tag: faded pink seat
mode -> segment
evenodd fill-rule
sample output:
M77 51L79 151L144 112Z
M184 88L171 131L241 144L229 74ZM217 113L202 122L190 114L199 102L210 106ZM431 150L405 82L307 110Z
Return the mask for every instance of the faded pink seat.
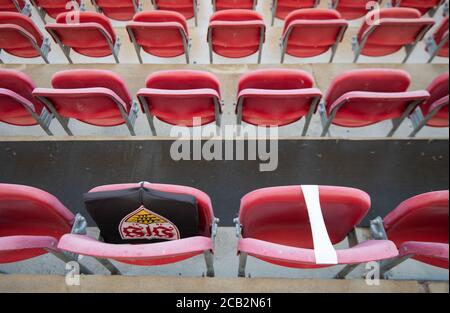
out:
M212 265L212 253L214 248L215 226L216 221L209 196L201 191L190 187L172 185L145 183L144 187L151 188L155 190L164 192L194 196L197 201L199 208L198 232L199 236L176 240L158 243L130 245L132 244L111 244L100 242L87 236L71 235L66 235L61 238L58 247L59 249L102 259L112 259L122 263L143 266L149 266L169 264L179 262L193 257L198 255L205 254L208 270L208 276L214 276L214 271ZM111 185L94 188L90 193L122 190L130 188L140 187L142 184L121 184L117 185Z
M332 51L330 59L332 63L338 45L342 40L348 25L347 21L342 19L339 13L335 10L323 9L301 9L292 12L287 16L284 27L282 38L282 55L281 62L282 64L286 53L292 56L305 58L317 56L327 52L331 48Z
M372 222L372 237L378 239L388 239L393 241L397 246L400 253L400 257L391 261L382 263L382 272L383 274L410 258L437 267L448 269L449 263L449 194L448 190L444 190L422 194L411 198L403 202L383 219L379 217Z
M56 19L58 15L62 13L66 13L70 11L77 11L81 9L81 0L30 0L31 4L35 7L39 14L44 24L46 24L46 15L50 16L52 19Z
M50 49L50 43L47 37L46 39L38 28L30 18L22 14L14 12L0 12L0 52L3 50L8 53L17 57L26 58L42 57L46 63L49 63L47 56Z
M307 208L301 186L286 186L260 189L252 192L242 198L238 222L242 230L242 237L239 241L238 252L241 256L240 276L245 276L245 268L246 256L249 255L273 264L286 267L310 269L334 266L316 264L314 246ZM320 202L325 225L332 244L337 244L343 241L363 219L369 211L371 204L370 196L360 190L341 187L319 186ZM353 242L350 248L337 251L338 264L352 265L391 258L398 256L398 251L393 243L389 241L367 241L362 243Z
M399 51L405 47L406 54L403 63L407 61L418 42L422 40L427 32L435 23L433 19L421 17L421 13L415 9L405 8L385 8L387 9L375 10L368 13L359 31L357 36L353 38L353 50L355 55L354 62L358 60L360 55L369 56L373 57L390 55Z
M161 10L174 11L179 13L183 15L187 19L195 18L195 26L199 25L198 24L198 16L197 18L198 10L198 0L151 0L153 5L156 10Z
M360 18L364 16L368 13L370 8L368 8L369 5L375 3L381 4L381 0L331 0L331 7L339 12L344 19L348 20L352 20Z
M68 127L68 123L71 118L76 119L82 122L96 126L109 127L126 124L131 134L135 135L133 127L138 111L137 103L133 101L128 89L122 78L114 72L103 70L67 70L56 73L52 78L52 84L53 88L38 88L34 90L33 96L50 110L55 116L69 135L73 135Z
M95 58L110 56L112 55L117 63L119 63L118 55L120 47L120 41L115 32L109 19L105 16L96 12L84 12L73 11L66 13L62 13L56 17L56 23L47 24L45 28L53 38L55 42L59 44L65 55L69 63L73 63L70 54L70 49L78 53L87 56Z
M93 4L98 12L102 13L109 18L120 21L128 21L133 19L134 15L142 9L142 4L141 0L90 0Z
M236 9L244 9L255 10L257 4L257 0L212 0L213 8L214 12L223 10Z
M271 24L273 27L276 18L284 20L288 15L294 11L299 9L312 8L317 7L321 0L272 0L272 20Z
M146 87L138 91L138 97L141 104L142 111L146 113L153 136L157 134L153 122L154 117L168 124L188 127L205 125L214 122L219 126L221 121L222 106L220 86L220 82L216 76L208 72L203 71L185 70L170 70L166 71L160 71L150 75L146 81ZM197 125L196 119L202 119L198 121L200 125Z
M306 121L303 131L303 137L307 133L311 119L323 94L317 88L313 88L314 82L313 78L309 73L300 70L278 69L268 69L266 70L256 70L243 75L239 80L236 112L237 116L237 124L240 125L242 121L258 126L282 126L294 123L305 117Z
M432 17L437 10L445 1L446 0L390 0L392 6L397 7L413 8L416 9L421 12L422 15L424 15L429 12Z
M189 33L187 22L184 16L178 12L158 10L159 11L146 11L138 13L134 16L133 21L127 24L127 30L131 40L135 46L135 49L139 59L140 63L143 63L140 51L142 49L149 54L166 58L176 57L185 54L187 63L189 63L189 48L190 44Z
M14 70L0 69L0 121L9 124L17 126L29 126L40 125L48 135L52 135L48 127L50 125L52 118L51 114L46 110L42 104L34 100L32 93L36 86L33 80L27 74Z
M331 125L337 125L343 127L352 127L350 128L369 126L387 120L394 120L394 126L387 136L392 137L406 118L422 103L429 98L429 94L426 90L407 92L411 82L410 74L402 70L373 68L371 69L351 70L338 75L332 82L328 90L325 102L321 104L320 112L322 116L323 131L321 136L326 136Z

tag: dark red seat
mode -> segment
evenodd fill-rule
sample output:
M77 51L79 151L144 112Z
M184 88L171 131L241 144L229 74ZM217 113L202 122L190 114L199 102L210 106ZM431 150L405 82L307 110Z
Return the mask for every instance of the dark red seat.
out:
M387 9L375 10L368 13L360 29L358 34L353 40L353 50L355 54L354 63L358 60L360 55L375 57L380 56L387 56L405 48L406 52L406 56L402 62L406 62L417 44L434 24L434 20L430 18L422 18L420 12L415 9L403 8L385 8Z
M348 25L347 21L342 19L339 13L335 10L321 9L301 9L292 12L286 17L282 38L282 55L281 62L282 64L286 53L292 56L305 58L317 56L326 52L331 48L332 50L330 61L332 63L338 45L342 40Z
M283 20L292 12L299 9L309 8L313 8L317 6L320 2L320 0L272 0L272 21L271 25L273 26L275 21L275 17Z
M142 110L147 116L152 133L156 136L156 131L153 122L154 116L167 124L191 127L204 125L214 122L219 126L222 112L221 101L220 83L216 76L208 72L188 70L170 70L157 72L148 77L146 83L146 87L138 91L138 97L141 104Z
M53 135L48 128L52 120L52 115L46 110L42 104L33 99L32 93L36 86L31 77L21 72L14 70L0 69L0 121L9 124L17 126L29 126L40 125L48 135Z
M120 21L129 21L133 19L134 15L142 9L142 2L139 0L91 0L96 9L100 13L102 13L109 18Z
M377 9L369 6L376 4L380 5L382 0L331 0L331 7L339 12L344 19L348 20L352 20L360 18L364 16L372 9Z
M187 63L189 63L189 44L190 46L189 32L186 20L183 15L177 12L159 10L157 11L147 11L138 13L133 19L133 21L127 24L127 30L131 39L135 46L140 63L143 63L140 51L142 49L149 54L166 58L176 57L185 54Z
M52 88L36 88L33 93L33 96L49 109L55 116L69 135L73 135L68 126L69 119L73 118L85 123L96 126L109 127L126 124L131 134L135 135L133 127L138 111L137 103L133 101L128 89L122 78L114 72L103 70L67 70L56 73L52 79Z
M175 11L183 15L187 19L195 18L195 27L198 23L197 12L198 14L198 0L151 0L156 10L160 10Z
M332 124L344 127L362 127L372 125L385 120L394 120L394 127L387 136L392 137L403 121L417 108L419 104L428 99L430 95L427 91L419 91L407 92L411 79L409 74L402 70L370 68L372 69L365 69L348 71L341 74L334 79L329 87L325 101L321 106L322 121L324 127L322 136L326 136Z
M307 133L311 119L321 98L321 92L317 88L313 88L314 83L314 79L309 73L299 70L277 69L270 69L266 70L259 70L250 72L242 76L239 81L236 112L237 116L237 124L240 125L242 121L259 126L282 126L294 123L305 117L305 126L303 132L303 137Z
M431 36L427 38L426 43L426 49L430 56L428 63L432 62L436 56L449 58L449 16L446 16L443 20L438 28L434 32Z
M410 137L415 137L425 126L442 128L445 127L449 127L449 72L440 75L431 83L427 90L430 94L430 98L420 105L414 114L410 117L413 123L414 129Z
M29 3L28 5L24 0L0 0L0 12L16 12L21 13L27 16L30 16L31 12L30 7Z
M47 15L54 19L56 19L59 14L64 13L71 11L76 11L81 10L81 0L30 0L31 4L35 7L45 25L46 21L46 17Z
M423 15L429 12L432 17L437 10L445 1L446 0L391 0L391 2L392 6L399 7L413 8L419 10L421 13Z
M50 49L50 43L48 38L45 38L38 28L30 18L22 14L13 12L0 12L0 52L3 50L8 53L17 57L28 58L42 57L46 63L49 63L47 56Z
M443 268L448 270L449 262L449 192L447 190L427 193L416 196L405 201L383 219L378 218L372 222L372 234L374 238L386 239L387 238L395 243L399 250L400 254L399 258L382 264L382 275L411 257L416 260L430 265Z
M69 63L74 63L70 57L70 50L72 49L76 52L83 55L96 58L109 56L113 55L116 63L119 63L118 55L120 46L120 41L113 28L109 19L100 13L92 12L69 12L58 15L55 23L48 24L45 28L52 36L56 43L58 43L68 59Z
M261 63L262 47L265 40L265 25L262 15L252 10L244 10L234 9L232 10L226 10L217 12L211 17L208 30L208 41L210 49L210 62L213 63L213 54L214 52L222 56L230 58L240 58L249 56L259 52L258 59L258 63Z
M98 187L90 191L88 195L94 193L108 193L137 187L150 188L156 191L181 195L186 195L194 197L198 207L198 236L156 243L140 244L117 244L105 243L83 235L66 235L61 238L58 247L63 250L83 255L90 256L101 259L112 259L122 263L143 266L150 266L170 264L182 261L204 253L207 266L207 276L214 276L214 272L212 255L214 248L214 241L217 229L217 219L215 219L211 201L208 195L201 191L190 187L160 184L145 183L143 184L128 184L110 185Z
M320 264L316 258L317 254L313 232L312 220L310 204L306 199L304 186L286 186L260 189L252 192L242 198L239 216L237 222L242 233L238 246L238 252L241 258L239 276L245 276L245 266L247 254L270 263L285 267L309 269L327 267L339 264L356 264L395 257L399 254L394 243L387 241L379 242L375 240L361 243L353 242L350 248L336 251L337 264ZM370 196L361 190L342 187L318 186L318 198L325 228L332 246L346 239L347 235L353 233L355 228L363 219L369 211L371 204Z
M214 12L223 10L234 9L244 9L255 10L258 1L256 0L212 0L213 8Z

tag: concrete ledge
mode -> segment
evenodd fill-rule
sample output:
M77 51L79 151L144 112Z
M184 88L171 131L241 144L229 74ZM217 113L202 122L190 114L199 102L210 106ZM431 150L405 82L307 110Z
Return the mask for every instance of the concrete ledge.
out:
M103 292L124 293L135 292L158 293L164 292L169 293L297 293L420 293L432 292L448 293L449 287L448 283L421 283L414 281L381 281L380 286L369 286L362 280L308 280L286 279L241 279L233 278L229 279L223 278L189 278L155 277L105 276L82 276L80 286L71 287L66 285L64 277L47 275L43 276L29 275L0 275L0 293L21 292L25 293L36 292L47 293L51 292L58 293L80 293Z

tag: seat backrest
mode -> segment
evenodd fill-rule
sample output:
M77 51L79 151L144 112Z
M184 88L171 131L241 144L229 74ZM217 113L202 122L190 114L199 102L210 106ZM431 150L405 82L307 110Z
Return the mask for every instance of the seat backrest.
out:
M5 12L18 12L18 11L12 0L0 0L0 12L4 11ZM19 5L20 9L23 9L25 5L25 4L24 0L16 0L17 4Z
M254 0L215 0L216 10L217 11L232 9L247 9L252 10L253 8Z
M51 17L55 19L56 19L59 14L66 12L72 11L72 10L80 8L81 2L81 0L32 0L32 4L34 1L34 5L42 9Z
M155 0L156 6L157 4L158 9L164 10L175 11L182 14L186 19L190 19L190 18L194 17L194 0Z
M14 12L0 12L0 28L2 24L10 24L19 27L23 30L30 34L34 39L39 47L41 46L44 38L42 34L32 20L28 17L20 13ZM20 34L16 31L6 31L1 30L0 43L0 48L7 49L7 48L14 49L27 47L32 45L30 43L24 36Z
M301 185L260 189L250 193L242 198L239 219L242 226L243 238L252 238L279 244L302 248L312 249L314 248L308 212ZM324 220L331 242L336 244L344 240L350 231L359 224L369 211L371 204L370 196L361 190L342 187L319 186L320 202Z
M356 19L365 16L369 10L368 5L374 3L374 0L332 0L333 5L338 2L336 9L341 14L342 18L350 20ZM380 0L375 1L380 3Z
M210 18L211 35L213 50L218 54L227 57L243 57L251 55L258 51L261 38L261 28L264 24L263 17L260 13L250 10L233 9L231 10L225 10L217 12ZM220 25L214 25L223 22L227 23Z
M0 69L0 89L9 90L19 95L32 103L37 114L40 116L43 106L32 98L32 92L36 87L34 81L26 74L16 70ZM19 103L10 97L0 95L0 121L16 125L22 125L35 124L35 121L24 107Z
M397 6L416 9L420 11L422 15L427 13L430 9L438 6L442 1L443 0L392 0L394 6Z
M87 209L102 231L102 235L106 242L117 243L138 243L180 239L197 236L203 236L210 237L214 214L209 196L196 188L164 184L142 183L140 184L123 184L102 186L95 188L85 195L85 202Z
M315 7L316 3L316 0L278 0L277 4L276 13L277 18L284 19L289 15L292 11L304 8L311 8Z
M133 0L96 0L96 3L99 8L101 8L103 14L112 19L123 21L127 21L132 19L136 12L134 5ZM140 1L136 0L136 4Z
M438 76L430 85L427 90L428 90L430 94L430 98L422 104L420 107L424 115L428 114L432 105L437 101L449 95L449 73L447 72ZM447 105L437 113L433 119L428 123L432 126L439 127L448 127L448 113L449 115L448 105Z
M415 9L405 8L387 8L379 10L375 10L368 13L363 24L362 25L358 34L358 39L360 43L366 31L377 21L378 25L375 26L375 30L368 36L367 44L371 45L390 46L402 46L406 44L413 43L424 28L425 25L429 25L434 23L433 20L426 18L421 18L420 12Z

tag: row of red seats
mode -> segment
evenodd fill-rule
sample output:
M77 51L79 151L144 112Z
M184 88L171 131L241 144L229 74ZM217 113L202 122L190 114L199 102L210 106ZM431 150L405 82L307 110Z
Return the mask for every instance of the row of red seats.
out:
M90 0L97 11L102 13L112 19L122 21L128 21L133 19L134 15L142 10L143 0ZM339 12L343 18L350 20L362 17L368 13L371 8L367 7L375 2L380 4L383 0L331 0L329 6ZM169 10L177 12L181 14L187 19L195 17L197 23L198 0L150 0L156 9ZM272 26L276 17L284 20L293 10L316 7L320 4L320 0L273 0L272 7ZM72 6L66 4L72 0L30 0L32 5L37 9L45 24L45 16L47 15L55 19L57 15L74 9ZM426 1L418 0L391 0L389 6L398 7L404 7L418 9L422 15L429 13L432 17L435 12L446 0L430 0ZM255 10L257 4L257 0L212 0L213 12L230 9L248 9ZM17 12L24 12L28 17L31 11L25 0L0 0L0 11ZM76 0L76 7L82 8L82 1Z
M239 276L245 276L247 255L284 267L308 269L344 265L348 265L338 273L337 278L344 278L359 264L374 261L382 261L382 274L409 258L435 266L448 269L449 191L440 191L423 194L406 200L383 219L378 218L372 222L372 240L358 242L355 229L368 213L371 206L371 197L359 189L341 187L319 186L319 199L326 230L333 246L348 238L350 248L337 250L337 264L317 264L308 210L308 203L302 186L263 188L242 197L239 217L236 221L237 233L239 240L237 251L240 256ZM86 221L80 214L74 215L57 198L39 189L20 185L0 184L0 264L16 262L33 258L50 252L66 262L78 259L78 255L95 257L114 274L121 273L108 259L123 263L142 266L162 265L179 262L201 254L205 255L208 276L214 276L213 255L218 221L215 217L211 200L207 194L194 188L173 185L142 183L100 186L90 191L84 198L101 197L104 202L120 191L134 191L144 193L162 193L167 197L174 194L192 197L198 203L196 227L191 237L154 242L150 240L133 243L108 242L108 237L119 238L117 234L103 234L100 226L102 241L86 236ZM152 207L142 207L129 219L125 218L136 230L141 224L152 227ZM170 223L167 217L157 215L156 221L171 224L172 228L183 229L188 219L177 219L177 225ZM109 220L118 213L119 219L123 216L109 207L96 206L96 212L108 211ZM86 267L80 266L84 273L92 273ZM145 237L135 231L135 239ZM104 222L95 220L101 213L93 217L98 225ZM114 227L115 232L121 231Z
M302 135L306 136L313 115L318 112L322 120L323 130L322 136L328 135L331 125L354 128L367 126L391 119L394 125L388 136L393 136L404 120L410 118L414 127L412 138L425 126L449 127L449 72L445 73L436 78L426 90L408 91L411 81L410 75L404 70L371 68L347 71L334 78L322 102L322 91L314 87L314 78L303 70L272 69L252 71L239 78L235 112L238 126L243 121L253 125L269 127L290 125L305 118L305 125ZM135 134L133 126L138 114L139 106L133 99L123 79L114 72L102 70L67 70L56 73L51 80L52 88L38 88L29 76L19 71L0 69L0 121L17 126L39 125L51 136L49 126L55 116L68 134L73 135L68 125L71 118L92 125L106 127L126 124L131 134ZM147 117L152 134L156 135L154 117L167 124L193 127L215 122L220 127L223 102L218 78L209 72L186 70L172 70L152 73L146 80L146 87L138 91L137 96L142 111Z
M369 12L357 35L353 40L354 62L358 61L360 55L372 57L386 56L397 52L404 48L407 54L402 62L406 62L416 46L426 35L435 22L430 18L422 18L419 10L406 8L391 8ZM333 59L347 29L348 24L337 11L325 9L301 9L293 12L287 17L282 37L281 62L284 62L285 54L301 58L314 57L331 51L330 63ZM121 42L108 19L100 13L88 12L69 12L58 15L55 23L48 24L45 28L64 53L68 61L72 64L71 50L88 57L106 57L112 55L117 63ZM259 13L249 10L226 10L215 13L211 18L208 30L207 41L209 45L210 62L213 63L214 53L229 58L242 58L258 53L258 64L261 61L266 29L263 18ZM158 57L173 57L185 55L188 64L191 41L185 17L176 12L164 11L139 12L126 26L131 41L134 45L139 60L142 64L141 50ZM44 36L30 18L18 13L0 12L0 49L14 56L26 58L42 57L48 64L48 54L50 50L50 40ZM427 62L432 62L436 56L449 57L449 21L447 16L437 29L426 40L426 48L430 56Z

